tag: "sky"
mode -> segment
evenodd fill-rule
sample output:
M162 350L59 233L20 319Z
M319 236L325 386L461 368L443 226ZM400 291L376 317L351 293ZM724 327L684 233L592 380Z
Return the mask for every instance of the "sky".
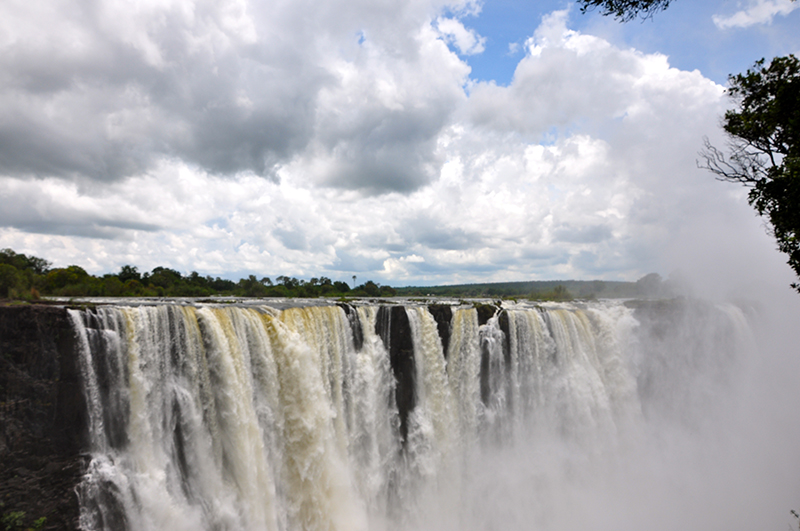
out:
M114 272L127 263L147 272L157 266L235 279L246 275L368 280L396 286L549 279L635 280L650 272L681 278L728 296L765 279L787 288L793 276L762 221L747 205L746 189L717 181L696 163L705 138L724 148L719 119L734 103L724 94L728 74L744 71L760 58L800 52L800 3L787 0L679 0L649 20L620 23L569 1L459 0L97 0L93 2L6 0L0 4L0 247L45 258L58 267L77 264L94 274Z

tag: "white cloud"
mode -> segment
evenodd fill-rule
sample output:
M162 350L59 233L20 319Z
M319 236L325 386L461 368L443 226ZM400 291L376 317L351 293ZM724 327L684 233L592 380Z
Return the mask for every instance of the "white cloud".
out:
M55 0L44 5L13 0L0 6L0 154L0 173L27 178L33 176L87 177L109 181L142 174L167 157L176 157L213 173L226 174L249 171L274 179L277 171L307 149L333 151L345 164L328 168L323 180L341 187L370 188L356 178L383 168L387 176L375 189L414 189L439 169L432 151L435 137L459 99L469 69L444 45L430 23L449 4L423 1L377 4L362 2L273 2L174 0L167 2L122 2L107 0L76 8L72 3ZM482 40L454 20L441 22L451 40L466 53L477 53ZM453 2L450 7L462 16L479 11L477 2ZM348 117L331 130L331 115ZM332 146L331 135L343 133L341 146ZM403 145L398 148L397 135L403 134Z
M207 274L321 276L345 280L353 274L383 283L444 283L541 278L634 278L654 270L666 275L689 256L726 256L727 268L753 266L742 239L770 243L739 189L725 187L694 166L704 134L718 141L718 119L725 107L723 88L700 75L671 67L666 56L617 47L602 38L570 29L565 11L546 16L527 44L509 86L468 82L469 67L442 41L442 13L475 7L468 3L450 10L420 0L397 3L276 4L268 17L262 4L238 2L211 6L176 1L148 19L160 4L143 4L139 18L82 25L77 16L67 16L60 33L32 28L2 37L0 100L0 135L9 142L0 172L0 245L53 260L57 265L80 264L99 274L129 263L148 270L158 265ZM13 3L23 21L35 10L57 26L55 7ZM67 65L45 60L59 46ZM167 28L179 36L167 40Z
M776 15L786 16L800 6L797 1L789 0L750 0L747 8L728 16L718 15L714 15L712 19L715 25L721 29L734 28L743 28L758 24L770 24Z
M447 42L455 45L461 55L472 55L484 52L486 39L475 32L474 30L466 28L461 21L451 18L443 17L439 17L436 22L437 29L445 40Z

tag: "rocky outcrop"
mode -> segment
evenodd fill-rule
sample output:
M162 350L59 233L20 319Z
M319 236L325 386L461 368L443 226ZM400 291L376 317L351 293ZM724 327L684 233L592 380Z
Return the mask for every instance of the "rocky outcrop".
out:
M408 434L408 417L410 413L416 406L416 367L411 329L406 310L403 306L380 306L376 321L376 334L380 336L390 356L390 362L395 381L395 397L400 419L400 431L404 444L407 440Z
M80 451L85 447L85 407L74 349L74 336L65 308L39 305L0 305L0 504L0 515L23 529L33 526L35 521L45 518L43 529L77 529L79 511L75 488L85 467Z
M432 304L427 306L429 311L436 321L438 331L442 344L444 357L447 359L451 332L452 310L452 306L447 304Z
M345 303L340 303L337 305L344 310L350 326L355 350L360 351L363 346L363 331L361 322L358 316L357 309L352 305Z
M499 307L492 304L482 303L475 303L474 306L477 312L478 316L478 322L479 326L486 324L490 318L494 316L497 311L498 311Z

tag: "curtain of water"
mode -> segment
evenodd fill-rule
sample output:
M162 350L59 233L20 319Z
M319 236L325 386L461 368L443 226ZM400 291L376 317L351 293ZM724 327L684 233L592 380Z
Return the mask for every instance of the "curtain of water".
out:
M402 437L395 391L397 384L386 342L376 331L378 308L329 306L287 309L165 305L69 310L75 328L88 411L92 459L80 490L82 528L89 530L311 530L468 529L476 461L489 449L547 435L589 447L613 443L622 430L641 422L643 411L642 383L652 386L648 365L642 361L642 342L634 337L639 324L622 304L598 303L583 307L509 308L480 326L475 308L454 308L448 351L444 352L435 319L425 306L410 306L405 309L413 341L415 402L408 416L408 436ZM747 328L742 313L725 306L714 317L732 330ZM658 399L658 386L645 389Z

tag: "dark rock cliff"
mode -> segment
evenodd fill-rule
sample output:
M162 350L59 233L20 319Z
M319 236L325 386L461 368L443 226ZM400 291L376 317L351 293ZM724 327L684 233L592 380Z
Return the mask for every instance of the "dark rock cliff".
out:
M386 348L389 352L391 366L395 380L395 397L400 420L400 432L404 445L408 437L408 417L416 406L417 399L416 390L416 365L414 355L412 334L405 308L401 306L380 306L376 321L376 334L380 336Z
M81 455L86 431L85 407L74 349L74 336L65 308L37 305L0 305L0 505L0 516L11 529L26 529L43 517L47 519L42 529L77 529L79 508L75 490L85 465Z
M451 324L453 312L452 310L452 306L445 304L433 304L428 305L428 309L436 321L438 331L442 344L444 357L447 359L451 332Z

